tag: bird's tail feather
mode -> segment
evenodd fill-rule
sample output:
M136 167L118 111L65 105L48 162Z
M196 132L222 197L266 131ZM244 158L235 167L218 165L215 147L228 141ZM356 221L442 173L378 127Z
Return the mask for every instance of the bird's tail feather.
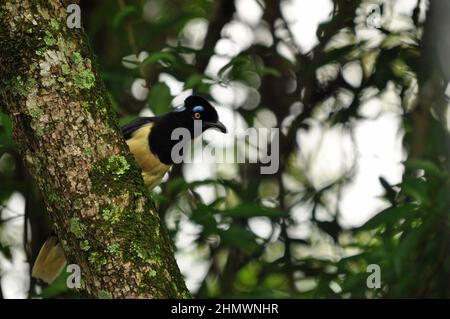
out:
M32 269L32 276L35 278L40 279L50 285L59 275L63 269L66 264L66 258L64 252L60 243L58 239L55 235L51 235L46 241L40 250Z

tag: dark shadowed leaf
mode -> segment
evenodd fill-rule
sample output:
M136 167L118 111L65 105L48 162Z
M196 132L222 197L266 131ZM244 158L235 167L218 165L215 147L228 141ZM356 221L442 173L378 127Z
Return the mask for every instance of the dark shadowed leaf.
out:
M259 216L260 217L264 216L265 217L273 218L282 217L286 217L287 213L281 210L273 208L264 207L255 203L245 203L237 206L233 208L224 210L220 212L223 215L236 218L237 217L244 217L246 218Z
M397 196L397 192L394 189L387 181L384 177L380 176L379 179L380 182L382 186L385 190L385 196L389 201L392 204L394 204Z
M118 28L121 23L126 19L138 13L136 12L138 11L136 7L129 5L127 6L126 6L117 13L113 19L113 21L112 23L114 28Z
M159 83L153 86L152 86L149 97L149 106L151 110L156 114L154 115L160 115L169 111L170 109L172 97L170 91L169 87L164 83Z
M357 230L368 230L376 228L382 226L391 225L397 222L401 219L407 217L412 217L416 215L417 209L415 205L411 204L405 204L405 205L394 207L390 207L382 211L373 217Z
M244 251L249 253L253 252L258 248L258 244L256 243L255 236L252 232L243 228L236 226L232 226L227 230L221 231L220 235L223 242L226 245L239 248Z
M161 62L169 64L175 64L177 60L175 56L172 53L168 52L163 51L159 52L155 52L149 55L142 63L142 65L146 65L144 66L155 64L153 63Z
M417 248L418 243L422 239L426 232L429 227L429 223L426 223L413 230L401 240L398 248L394 255L394 265L397 275L401 275L404 267L411 263L413 259L413 254L420 254L420 252Z
M12 134L12 125L11 121L8 116L4 113L0 111L0 121L1 127L5 132L7 136L7 137L11 138Z
M9 260L12 258L11 250L10 246L5 245L1 243L0 244L0 253L3 254L4 257Z
M430 204L430 199L428 191L428 185L425 180L421 178L417 178L406 176L402 184L402 192L414 199L417 203L422 205L426 205Z
M409 169L415 170L420 169L424 170L426 174L430 174L439 177L447 177L448 173L444 170L440 169L436 164L432 162L427 160L415 159L410 159L405 162L405 167Z

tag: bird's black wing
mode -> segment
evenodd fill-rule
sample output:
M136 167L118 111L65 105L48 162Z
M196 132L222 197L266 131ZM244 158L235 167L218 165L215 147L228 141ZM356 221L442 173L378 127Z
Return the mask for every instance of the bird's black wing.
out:
M155 118L156 117L140 117L121 127L121 130L124 137L127 140L131 138L134 132L146 124L154 122Z

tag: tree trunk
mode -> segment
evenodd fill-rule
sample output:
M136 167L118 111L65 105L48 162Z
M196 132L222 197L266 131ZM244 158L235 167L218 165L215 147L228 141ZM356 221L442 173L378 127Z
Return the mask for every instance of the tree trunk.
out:
M95 68L94 60L83 31L77 28L69 29L66 24L68 14L65 7L71 3L60 0L43 1L35 0L11 0L0 3L0 95L3 108L13 122L15 143L27 167L40 189L56 232L62 243L69 261L81 266L83 287L92 297L135 298L177 298L190 297L175 261L170 241L144 185L138 169L118 129L105 89Z

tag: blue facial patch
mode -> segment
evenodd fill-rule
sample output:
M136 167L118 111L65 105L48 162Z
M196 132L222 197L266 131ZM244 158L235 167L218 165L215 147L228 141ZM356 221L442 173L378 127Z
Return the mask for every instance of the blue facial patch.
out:
M204 107L199 105L197 107L196 105L193 109L193 112L202 112L204 111Z

